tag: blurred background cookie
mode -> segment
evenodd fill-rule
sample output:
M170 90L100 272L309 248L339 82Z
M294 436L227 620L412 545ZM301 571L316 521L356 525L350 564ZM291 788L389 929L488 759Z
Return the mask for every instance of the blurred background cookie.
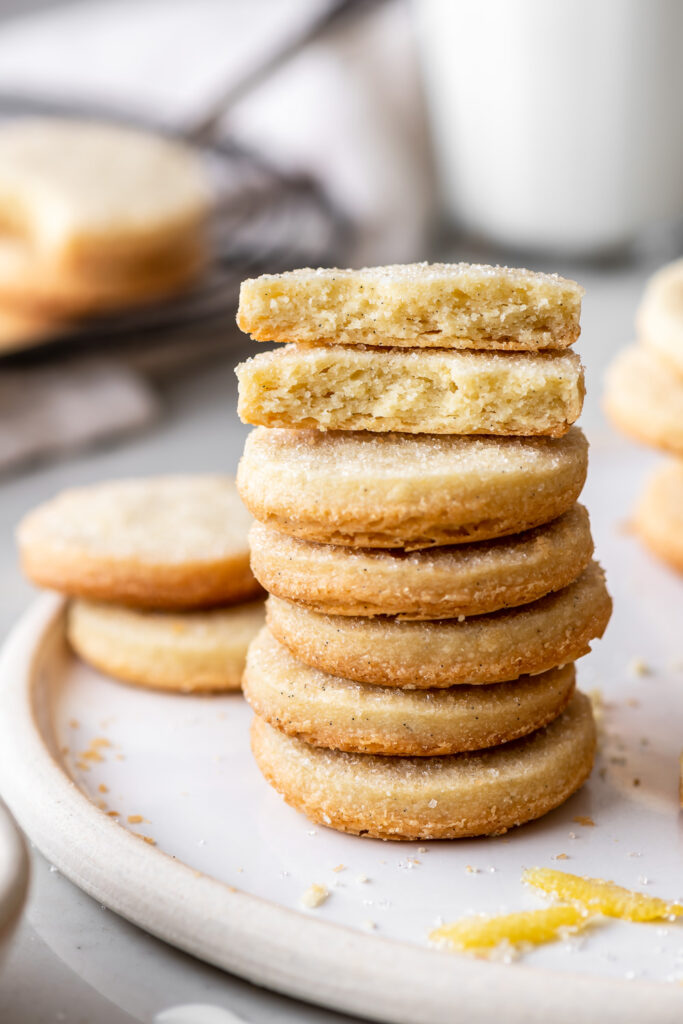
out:
M639 502L634 513L634 524L637 532L652 551L668 564L683 573L683 460L673 460L658 468L647 481Z
M197 276L207 256L205 231L210 202L209 181L199 158L188 147L160 136L117 125L62 119L33 118L0 124L0 196L4 229L0 246L0 300L6 305L69 316L150 301L172 294L186 286Z

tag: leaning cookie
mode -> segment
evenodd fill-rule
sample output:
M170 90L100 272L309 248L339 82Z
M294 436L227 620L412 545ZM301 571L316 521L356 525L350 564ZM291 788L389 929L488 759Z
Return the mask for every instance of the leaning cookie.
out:
M683 259L679 259L660 269L648 282L637 316L639 334L646 345L668 361L683 379Z
M416 756L434 756L486 748L516 739L545 725L561 713L573 694L575 674L573 664L531 677L485 686L462 686L438 690L411 690L365 685L315 670L298 661L264 628L250 646L243 683L245 696L258 715L278 729L314 745L357 753Z
M499 834L544 814L563 803L590 776L597 738L589 699L577 692L564 712L550 724L528 736L493 749L430 759L355 754L318 748L284 734L256 716L252 726L252 750L262 774L290 805L306 814L313 822L357 835L396 840L440 839Z
M357 682L411 688L447 687L462 683L481 684L510 680L527 673L534 674L575 660L590 651L590 641L603 635L611 613L611 602L600 566L593 562L573 584L527 605L470 618L424 621L323 615L295 603L272 597L267 600L267 622L272 633L292 654L310 666Z
M257 519L289 535L318 542L363 547L416 548L476 541L520 532L557 518L574 504L586 479L588 442L576 426L562 438L504 438L304 431L258 428L249 434L238 472L238 487L243 501Z
M638 440L683 457L683 377L678 376L667 361L656 352L641 346L631 346L622 352L610 367L606 378L605 409L616 426Z
M320 345L291 345L255 356L236 368L239 382L238 413L243 422L270 427L440 434L533 435L563 436L581 413L584 395L583 369L576 353L499 353L434 350L388 350Z
M264 622L264 609L261 601L218 609L180 613L146 611L77 600L69 606L67 625L68 641L79 656L99 670L115 678L131 683L164 690L186 692L227 691L239 689L249 644Z
M656 470L648 483L635 512L635 526L638 533L653 552L664 561L679 571L683 573L683 461L673 460Z
M346 270L305 268L281 274L269 274L242 282L237 320L240 328L257 340L361 344L384 347L419 347L510 350L562 349L572 344L580 334L579 320L583 290L575 281L522 269L462 263L450 264L419 263Z
M249 533L252 571L268 593L303 604L317 612L356 616L394 615L414 619L434 619L476 615L530 602L570 584L586 568L592 556L593 548L588 512L578 504L557 519L536 529L504 538L465 545L430 548L417 551L362 549L319 544L290 537L257 521Z
M161 609L186 609L231 603L257 595L261 589L250 572L247 536L251 521L230 477L197 475L133 479L108 482L66 491L29 513L18 526L18 539L23 570L34 583L73 596L138 607Z

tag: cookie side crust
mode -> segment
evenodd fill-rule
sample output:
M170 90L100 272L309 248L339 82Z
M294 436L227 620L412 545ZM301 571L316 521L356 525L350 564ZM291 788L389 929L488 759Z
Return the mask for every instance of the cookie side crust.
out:
M312 669L297 660L264 627L250 647L244 679L244 694L256 713L278 729L314 745L352 752L407 756L435 756L485 748L510 741L540 728L561 713L573 694L575 673L573 664L532 677L525 676L513 682L435 690L411 690L364 685Z
M634 344L621 352L608 370L604 402L606 412L617 427L637 440L683 457L683 377L679 377L666 359L653 350Z
M564 802L587 779L592 767L596 743L595 726L589 699L577 692L564 712L548 726L526 737L490 750L432 759L385 757L324 750L289 737L255 716L251 734L252 750L262 774L290 805L306 814L315 823L358 835L395 840L437 839L500 834L517 825L536 818Z
M511 537L465 545L438 547L418 551L358 549L303 541L256 522L250 532L251 564L253 573L265 589L276 596L304 604L320 613L363 616L392 615L412 619L433 619L475 615L524 604L569 584L583 572L592 557L593 547L587 510L578 504L550 524Z
M527 605L471 618L422 621L320 615L300 605L270 596L267 602L267 623L272 633L293 655L310 666L354 681L377 685L416 688L447 687L464 683L477 685L514 679L525 673L534 674L573 661L590 651L590 641L603 635L611 614L612 604L604 582L604 573L594 562L573 584Z
M239 690L248 646L264 622L264 609L261 601L219 609L178 614L127 609L116 606L77 600L70 604L67 621L67 635L73 648L79 656L99 670L120 680L157 689L184 692L209 692Z

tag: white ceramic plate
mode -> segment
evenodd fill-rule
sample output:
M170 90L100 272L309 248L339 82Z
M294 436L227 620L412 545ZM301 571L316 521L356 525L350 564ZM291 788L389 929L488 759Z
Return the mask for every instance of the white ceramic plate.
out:
M23 840L8 810L0 803L0 964L8 951L12 937L20 916L27 892L29 871L27 851Z
M678 754L683 744L683 588L679 580L649 559L619 526L632 497L634 466L621 463L620 450L593 453L592 483L587 492L600 556L605 563L616 608L608 636L581 665L580 679L585 689L601 688L606 702L602 755L588 785L564 806L538 822L499 838L448 843L392 844L345 836L313 826L283 803L259 776L248 751L248 710L240 697L200 698L164 695L122 686L79 664L64 647L62 602L43 597L13 632L0 666L0 777L3 794L33 841L60 870L103 903L159 937L210 962L268 987L373 1019L412 1024L451 1022L455 1012L470 1024L501 1020L531 1024L599 1019L606 1024L670 1024L683 1018L683 925L607 922L577 939L536 950L512 965L471 960L432 950L426 939L435 922L475 911L500 912L543 905L520 881L522 867L539 864L602 877L667 898L683 898L682 837L678 811ZM303 910L300 897L313 881L329 887L331 897L317 910ZM650 669L646 675L633 671L633 658ZM574 820L590 815L594 828Z

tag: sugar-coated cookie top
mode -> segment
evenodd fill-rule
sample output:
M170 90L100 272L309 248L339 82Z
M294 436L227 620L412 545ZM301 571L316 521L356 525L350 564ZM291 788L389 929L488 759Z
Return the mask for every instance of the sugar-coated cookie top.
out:
M274 468L304 470L309 477L329 476L330 480L346 477L396 475L402 478L416 474L426 477L471 473L479 474L529 471L533 468L549 467L584 458L588 442L579 427L573 427L561 438L501 438L482 436L375 434L364 432L269 429L258 427L250 433L245 446L245 457L249 462L263 460Z
M268 283L332 283L340 279L354 282L362 286L363 282L388 286L395 285L441 283L471 283L495 280L512 284L519 284L534 281L562 290L566 289L580 296L584 294L584 289L573 280L564 278L555 273L551 274L504 266L467 263L429 263L425 261L417 263L397 264L358 268L301 268L276 274L265 274L256 279L247 279L244 284L250 284L257 280L264 285Z
M153 134L118 125L84 121L32 117L6 123L0 127L0 198L5 216L21 230L28 230L37 249L52 252L84 240L101 242L127 240L131 236L177 230L203 216L209 203L209 186L197 155L184 145Z
M247 534L252 518L242 504L231 478L218 476L179 476L113 481L65 491L27 515L19 526L18 537L21 548L77 556L82 553L90 558L131 559L150 564L179 565L185 563L212 562L239 552L247 552Z

